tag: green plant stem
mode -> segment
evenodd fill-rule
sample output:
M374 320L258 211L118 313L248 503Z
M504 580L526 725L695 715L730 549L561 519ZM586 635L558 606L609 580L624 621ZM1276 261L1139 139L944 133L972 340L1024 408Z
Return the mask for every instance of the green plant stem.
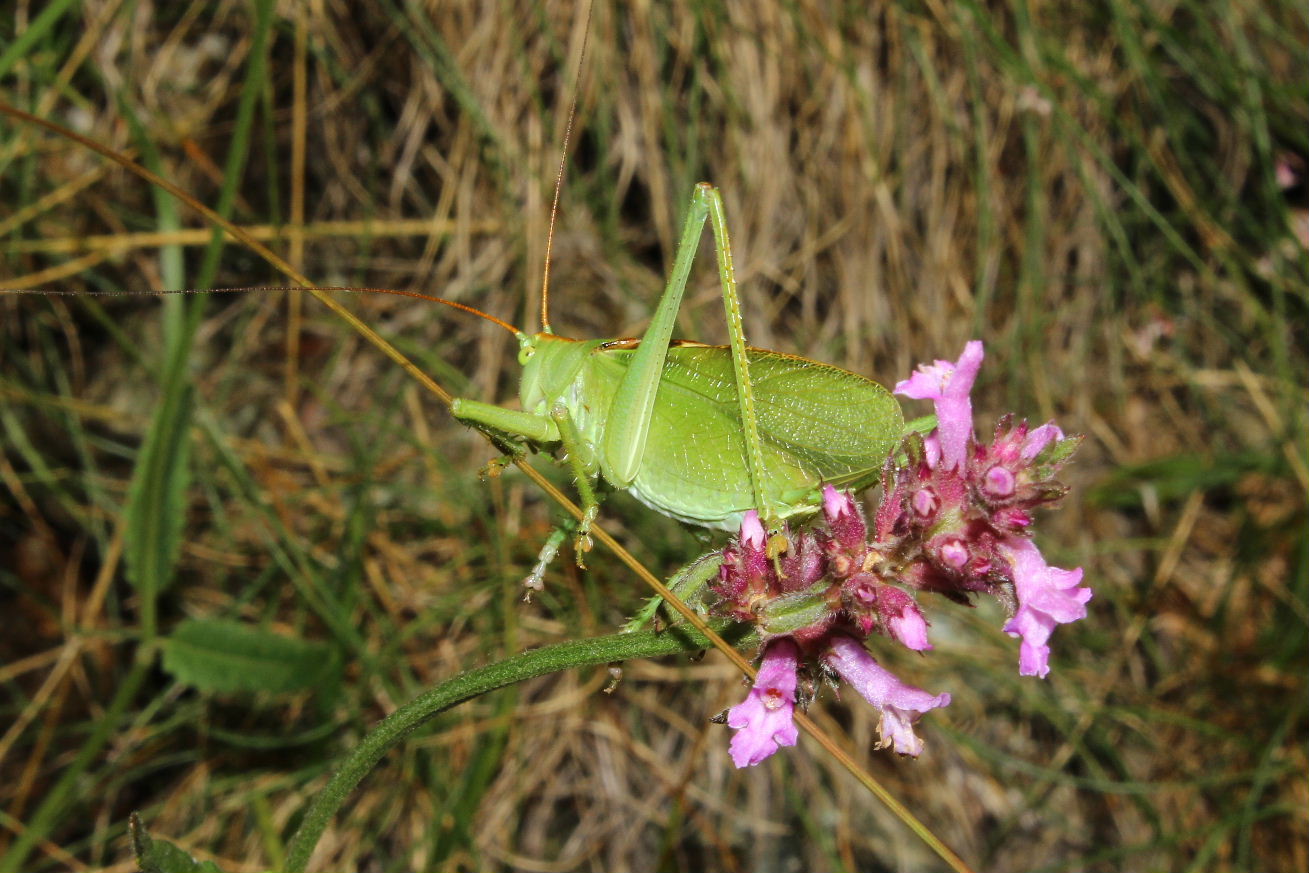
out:
M467 671L425 693L387 717L363 738L317 795L288 846L286 870L290 873L303 873L324 830L349 794L390 749L427 720L461 703L491 691L532 678L566 669L700 650L711 646L709 639L693 630L680 627L659 632L625 633L562 643L518 654L482 668ZM745 625L732 628L727 641L739 645L749 632Z

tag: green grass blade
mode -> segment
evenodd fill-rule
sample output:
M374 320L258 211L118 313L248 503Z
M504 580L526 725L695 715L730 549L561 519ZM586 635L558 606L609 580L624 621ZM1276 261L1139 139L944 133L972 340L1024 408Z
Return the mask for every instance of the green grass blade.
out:
M128 522L125 553L129 577L142 596L142 634L147 641L157 634L156 597L169 585L179 553L184 522L190 452L189 433L193 407L186 365L195 329L204 311L203 298L196 298L181 314L175 309L165 309L167 348L161 400L134 470L125 511ZM245 85L238 108L237 126L229 152L217 211L224 216L231 215L248 150L254 115L266 70L267 39L271 24L271 2L261 4ZM211 285L222 248L222 232L218 231L206 251L196 287ZM177 225L176 210L166 197L156 196L162 229ZM163 256L166 274L178 272L180 258L166 248Z
M54 0L32 20L26 29L0 53L0 77L4 76L24 57L26 52L33 47L35 43L50 31L70 8L78 4L78 0Z
M130 486L126 508L125 557L128 577L142 598L142 636L148 641L157 631L155 604L158 596L170 583L181 547L190 478L190 425L192 408L191 389L183 378L170 376L164 385L164 396L157 410L139 455Z

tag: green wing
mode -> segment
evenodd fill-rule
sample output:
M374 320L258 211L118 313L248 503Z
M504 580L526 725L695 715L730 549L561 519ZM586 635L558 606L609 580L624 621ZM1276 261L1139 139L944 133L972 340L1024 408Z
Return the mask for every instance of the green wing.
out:
M781 516L812 512L817 506L817 489L822 483L858 487L872 483L903 432L900 406L883 386L849 371L806 359L751 348L748 353L764 460L764 489ZM725 348L690 344L670 347L659 388L641 468L629 491L654 509L692 523L732 529L753 502L741 434L738 405L729 351ZM597 404L590 410L605 409L626 365L628 350L601 350L594 357L584 394Z

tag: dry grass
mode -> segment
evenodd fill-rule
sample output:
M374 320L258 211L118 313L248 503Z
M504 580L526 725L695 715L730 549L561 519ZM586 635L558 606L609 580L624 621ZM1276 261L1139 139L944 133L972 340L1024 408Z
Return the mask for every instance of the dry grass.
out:
M1306 680L1305 251L1303 190L1281 191L1272 165L1309 155L1304 14L1291 4L880 4L834 12L808 0L790 6L674 3L595 8L555 244L553 321L560 332L589 337L640 333L660 290L692 183L708 178L724 190L752 343L829 360L889 382L980 335L990 355L976 399L984 426L1009 408L1086 433L1064 508L1044 521L1042 545L1061 566L1083 565L1097 593L1089 620L1057 632L1051 681L1019 680L996 614L933 604L937 652L898 663L907 679L956 699L924 722L929 751L916 763L874 752L870 710L824 699L812 712L963 856L985 870L1304 870L1308 864L1304 698ZM219 297L204 309L192 353L194 466L177 577L157 603L161 633L188 616L230 616L334 644L348 663L344 687L291 698L200 694L152 669L118 714L110 706L140 650L144 606L122 573L123 504L137 451L158 403L167 315L155 299L0 297L0 611L0 773L0 848L26 829L69 767L84 768L72 796L54 806L25 870L132 869L123 827L136 808L152 830L233 872L277 868L285 839L334 758L382 715L462 668L540 643L612 629L645 594L604 554L586 574L560 560L539 603L519 606L517 588L550 524L548 506L516 476L477 481L488 451L388 362L314 304L274 293ZM287 228L279 248L318 282L426 289L532 326L564 112L586 20L585 4L459 3L418 12L372 1L280 7L233 215L243 225ZM314 869L934 870L925 850L808 744L748 773L729 768L726 731L706 721L741 693L733 670L713 654L701 662L631 663L616 695L600 695L606 673L553 676L457 709L383 763L321 844ZM174 8L88 0L47 29L0 78L4 98L145 159L208 203L218 200L252 44L253 6L229 1ZM0 145L4 286L145 290L200 282L202 240L170 225L150 189L80 148L5 120ZM488 325L391 297L345 301L457 394L506 401L515 392L512 342ZM689 533L615 498L605 523L659 572L703 548ZM688 337L723 337L714 271L699 269L681 323ZM214 285L281 284L269 267L229 246ZM307 97L297 112L294 48L298 23L307 35ZM292 154L305 141L302 213Z

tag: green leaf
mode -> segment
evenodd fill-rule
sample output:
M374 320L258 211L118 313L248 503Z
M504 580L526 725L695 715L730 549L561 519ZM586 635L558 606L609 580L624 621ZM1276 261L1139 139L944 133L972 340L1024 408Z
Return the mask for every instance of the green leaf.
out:
M128 577L141 596L147 636L153 633L155 599L171 580L181 546L189 481L191 392L183 376L165 379L164 397L157 410L137 459L129 489L126 509L125 556Z
M129 818L129 829L137 864L142 873L222 873L221 869L212 861L199 862L178 847L162 839L151 839L142 824L139 813L133 812Z
M265 692L284 693L306 690L338 682L341 665L337 651L327 644L293 638L224 620L190 620L179 625L163 643L163 667L177 679L204 691L219 692Z

